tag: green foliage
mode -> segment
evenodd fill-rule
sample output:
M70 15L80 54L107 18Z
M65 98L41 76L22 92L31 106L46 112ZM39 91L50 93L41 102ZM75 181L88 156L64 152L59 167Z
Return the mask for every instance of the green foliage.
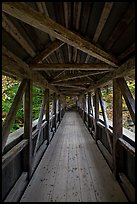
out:
M16 80L6 76L2 76L2 121L3 123L10 109L12 103L17 92L20 82ZM32 114L32 120L34 120L38 118L39 117L40 109L42 101L43 95L43 90L35 86L33 86L33 95ZM106 103L106 110L108 118L112 121L113 119L113 91L112 87L107 87L107 89L102 89L102 96L104 100ZM12 132L19 128L24 126L24 118L23 101L17 112L15 120L10 132ZM127 128L129 128L128 124L127 123L127 119L131 119L130 115L125 102L124 98L122 96L122 101L123 101L122 105L123 111L123 126ZM128 86L134 98L135 98L135 80L129 80L131 81L127 81ZM71 97L67 96L66 97L66 102L68 105L71 101L72 100ZM50 102L50 111L52 107L52 102Z

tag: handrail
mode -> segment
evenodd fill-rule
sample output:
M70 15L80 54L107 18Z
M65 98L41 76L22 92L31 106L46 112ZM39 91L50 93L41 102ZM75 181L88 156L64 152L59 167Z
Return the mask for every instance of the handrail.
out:
M135 151L134 144L135 140L133 140L133 135L135 134L125 128L123 126L123 138L119 138L118 143L131 154L134 156L135 156ZM105 128L104 121L103 122L103 118L100 114L99 117L99 121L97 123L100 127ZM113 136L113 130L112 123L109 119L109 126L108 130L111 136ZM85 112L92 120L95 117L91 114L87 114L89 113ZM126 134L129 133L131 134L130 137L128 137L130 136Z

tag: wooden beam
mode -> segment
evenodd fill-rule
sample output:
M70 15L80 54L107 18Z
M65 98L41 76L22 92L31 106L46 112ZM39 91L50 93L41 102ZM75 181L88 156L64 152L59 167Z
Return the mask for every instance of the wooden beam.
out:
M132 119L135 125L135 101L129 88L124 78L118 78L117 81L121 90L122 94L124 98L130 114Z
M133 57L129 59L125 62L117 69L109 73L105 74L102 78L95 82L97 83L94 85L92 85L88 88L86 92L88 92L95 88L107 85L110 81L116 78L129 76L133 74L135 74L135 57Z
M13 122L15 119L16 114L20 104L22 100L23 95L27 84L27 80L25 78L21 83L19 87L13 102L6 118L3 125L2 130L2 153L6 144L7 139L9 135L11 126L12 126Z
M49 143L49 110L50 112L49 107L50 109L49 104L49 89L45 89L45 91L46 97L45 95L46 101L45 103L46 107L46 113L45 114L47 123L46 128L46 132L47 146Z
M90 99L91 103L91 111L92 109L93 120L94 132L91 130L94 138L95 138L96 130L96 126L95 113L95 109L93 105L93 96L91 94L91 101Z
M32 172L32 81L30 80L28 80L25 92L24 99L24 133L23 137L28 140L28 144L26 148L24 149L23 154L23 170L27 172L28 172L28 178L30 179Z
M7 203L12 202L19 202L19 200L23 194L24 191L28 183L28 179L26 178L28 178L28 174L27 172L23 172L19 178L16 182L14 186L13 186L11 190L8 194L4 201L5 202Z
M61 99L59 94L58 97L58 105L59 117L59 124L61 121Z
M95 99L94 103L95 101L94 107L95 105L95 124L96 122L95 131L95 141L97 145L97 141L99 137L97 134L97 123L99 119L99 101L98 88L94 90L95 94Z
M105 158L111 169L112 171L113 167L112 156L106 148L99 139L97 142L97 144L100 150Z
M129 24L133 19L135 16L135 7L134 2L131 2L130 6L129 4L128 10L124 15L117 25L112 32L112 34L108 40L107 39L107 43L105 47L106 50L110 50L114 43L124 32Z
M91 112L90 113L91 105L91 92L88 92L88 129L90 126L90 116L89 116Z
M41 62L47 58L48 56L61 47L61 46L65 43L58 40L56 40L52 42L41 52L31 61L31 64L35 64Z
M3 11L28 24L29 24L42 31L48 33L54 37L88 54L110 65L118 67L118 60L114 57L111 55L102 50L91 43L85 40L81 37L74 33L52 20L47 16L36 11L29 6L24 3L21 3L3 2L2 9Z
M124 190L130 201L131 202L135 202L135 189L129 180L123 172L120 172L119 175L120 181L121 179L121 184Z
M96 43L98 40L104 27L107 20L111 11L113 6L113 2L105 2L105 4L103 10L101 14L101 16L99 20L99 23L98 23L96 31L93 38L93 42Z
M55 63L51 64L31 64L30 66L31 70L43 71L52 70L56 71L61 70L89 70L100 71L105 70L110 71L115 70L115 68L104 63L88 64L82 63L84 64L72 64L74 63L66 64L60 64Z
M44 88L48 88L60 94L58 90L53 86L49 84L47 80L42 75L37 72L36 73L32 72L31 71L28 65L18 57L7 49L7 48L3 46L2 49L2 70L3 74L7 74L7 73L13 76L17 77L21 79L25 78L30 79L35 83L41 87Z
M73 16L75 16L73 23L73 26L76 30L77 32L79 30L80 20L81 10L82 6L82 2L74 2L73 12ZM73 48L73 62L76 62L77 54L77 49L75 48Z
M65 24L66 28L70 28L71 24L71 2L64 2L64 10ZM68 52L68 61L71 62L71 58L72 48L71 46L67 44Z
M2 156L2 169L4 169L12 160L13 162L13 160L24 148L28 144L28 140L23 140L16 145L10 150L5 154Z
M111 155L112 153L112 144L108 129L109 129L109 122L107 116L106 110L105 103L102 97L101 89L99 87L98 91L99 99L102 111L102 113L104 121L106 134L108 142L110 149Z
M118 138L118 141L119 145L123 146L124 148L125 149L132 155L135 157L135 148L126 141L124 139L120 138Z
M116 78L115 80L114 78L113 83L113 155L112 153L113 161L113 173L116 179L118 176L118 172L122 166L123 158L122 151L120 151L119 146L117 144L117 140L122 137L122 96L121 91L119 85Z
M53 115L55 115L54 122L54 126L56 132L56 102L57 98L56 97L56 93L54 93L53 96Z
M81 86L70 85L69 83L57 83L53 85L56 86L61 86L71 88L83 90L87 89L86 88Z
M70 74L66 76L60 77L59 79L53 80L50 82L54 84L55 83L62 81L71 80L79 78L84 78L91 75L101 74L109 71L91 71L89 72L84 72L80 74L70 75L72 74Z
M28 54L32 57L34 57L36 54L29 44L26 40L18 30L15 26L8 18L3 12L2 15L2 26L6 31L7 32L15 39Z
M46 93L44 90L44 93L42 103L41 105L39 117L37 126L38 132L38 134L35 147L33 155L35 158L35 154L36 155L39 143L39 139L41 134L41 129L44 113L45 109L46 97Z

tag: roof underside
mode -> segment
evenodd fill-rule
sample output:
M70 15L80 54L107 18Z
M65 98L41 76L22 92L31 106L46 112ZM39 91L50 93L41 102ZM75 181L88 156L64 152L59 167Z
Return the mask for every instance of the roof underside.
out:
M134 2L27 2L22 5L27 5L28 9L30 7L36 11L42 13L43 17L47 16L57 23L71 31L79 37L102 51L101 52L102 57L104 52L116 60L116 66L110 63L106 63L106 61L99 57L95 57L95 55L82 48L77 45L71 43L72 38L67 44L66 38L59 38L58 35L48 31L46 32L24 20L25 18L22 19L10 14L6 6L3 6L3 18L2 27L3 25L2 34L2 43L7 49L29 65L32 70L36 75L38 72L44 77L47 83L54 87L63 94L68 95L78 95L84 93L93 83L93 85L100 80L110 72L113 72L129 59L135 55L135 27ZM36 60L36 56L39 56L45 49L50 50L48 54L40 60ZM97 64L103 64L106 69L100 69ZM25 48L25 43L20 43L26 41L30 49ZM47 66L42 65L40 69L39 66L35 66L38 64L48 64ZM94 69L89 68L92 64L96 64ZM49 48L53 46L51 45L56 44L53 50ZM21 3L16 3L12 2L13 6L16 4L23 4ZM21 40L17 37L21 34ZM84 67L84 63L90 66ZM3 73L7 73L3 67ZM48 66L53 63L57 65ZM68 38L69 33L65 34ZM13 30L13 24L16 30ZM17 36L14 35L17 31Z

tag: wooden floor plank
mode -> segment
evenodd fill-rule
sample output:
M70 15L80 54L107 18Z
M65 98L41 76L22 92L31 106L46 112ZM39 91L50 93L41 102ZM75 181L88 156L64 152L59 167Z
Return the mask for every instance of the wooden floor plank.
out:
M29 184L20 201L21 202L88 202L128 202L124 194L116 180L114 180L112 173L110 169L92 137L89 133L78 113L74 112L66 112L60 125L45 153Z

